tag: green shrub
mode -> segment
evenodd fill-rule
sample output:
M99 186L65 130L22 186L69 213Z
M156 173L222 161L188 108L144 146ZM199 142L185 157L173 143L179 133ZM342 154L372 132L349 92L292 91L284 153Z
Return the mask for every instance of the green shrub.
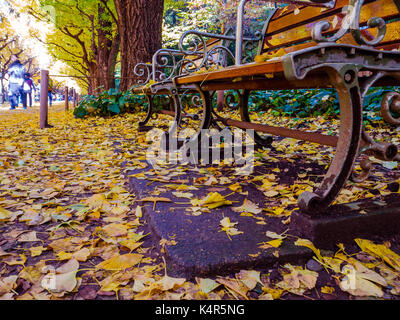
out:
M318 116L322 115L327 118L337 118L340 112L339 107L339 102L337 94L334 89L316 89L304 90L288 90L266 91L257 91L252 93L249 102L249 107L251 111L262 112L272 109L272 113L276 115L284 115L299 118ZM379 112L382 99L385 93L392 91L399 91L399 87L377 87L369 90L368 94L364 100L363 107L364 118L366 121L373 120L380 120Z
M86 116L99 116L106 117L136 111L145 103L145 97L133 94L129 91L121 92L115 89L111 89L101 93L97 96L93 95L86 95L74 110L74 116L77 118L83 118Z
M281 115L290 116L295 118L314 117L322 115L327 118L337 118L340 112L337 92L333 89L301 89L297 90L255 91L251 93L249 101L249 110L262 113L272 109L271 113L277 116ZM97 96L91 95L84 96L83 99L74 111L74 116L78 118L82 118L89 115L106 117L129 112L136 112L140 110L146 110L147 106L147 102L144 96L132 94L130 91L120 92L115 89L111 89L101 93ZM364 120L368 121L372 121L380 119L379 113L381 101L385 93L395 90L399 91L397 87L379 87L370 89L364 101ZM155 96L154 103L156 107L161 107L166 108L169 100L164 96ZM182 105L191 104L192 95L185 95L182 99ZM216 95L214 95L214 105L216 105Z

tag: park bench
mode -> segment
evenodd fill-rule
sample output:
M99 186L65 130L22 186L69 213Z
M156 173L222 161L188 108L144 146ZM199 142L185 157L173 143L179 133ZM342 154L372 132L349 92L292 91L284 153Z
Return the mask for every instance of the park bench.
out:
M175 131L182 118L191 119L197 121L201 118L197 113L193 114L187 112L181 107L178 113L173 107L176 103L174 103L168 90L160 90L154 93L151 89L151 84L165 81L169 81L178 76L186 75L207 70L213 70L234 63L234 55L230 49L230 45L237 39L232 34L232 29L228 29L223 35L219 35L193 30L186 31L181 37L179 41L179 50L161 48L154 55L151 63L140 63L135 66L135 74L140 78L138 82L139 86L132 89L133 94L138 94L145 95L148 103L147 112L144 120L139 122L139 128L145 126L151 119L159 114L165 114L174 117L173 126L169 129L169 133ZM259 41L261 35L255 35L255 37L250 39L248 38L244 39L245 45L251 48L255 44ZM165 96L169 97L166 103L160 103L156 107L155 102L155 96ZM197 96L194 96L189 100L192 107L201 108L202 104L195 103L199 100ZM180 96L198 94L198 90L190 90L184 90L179 92Z
M255 130L256 132L298 139L324 145L336 147L333 159L319 186L313 192L305 191L298 197L298 205L303 212L315 214L323 211L334 201L347 180L361 181L367 177L371 168L371 162L367 159L360 162L362 173L357 175L354 169L358 157L364 154L386 161L399 161L398 147L392 143L375 141L368 135L363 122L363 101L369 89L375 86L398 86L400 82L400 54L398 50L400 43L400 0L337 0L331 1L317 0L294 4L278 9L266 22L256 61L246 64L242 64L242 15L246 0L242 0L239 7L236 47L236 64L216 71L175 77L176 78L151 85L152 92L169 91L175 104L175 113L180 110L180 102L179 93L185 90L197 90L201 94L203 106L203 122L202 129L207 129L213 120L228 126ZM249 116L249 96L253 90L267 90L325 88L335 87L339 98L340 110L340 121L339 134L335 136L280 127L269 126L251 122ZM240 97L240 121L222 117L215 112L209 94L217 90L237 90ZM395 115L400 109L400 93L392 92L382 97L382 114L385 121L398 126L400 122ZM255 140L261 142L262 137L256 135Z

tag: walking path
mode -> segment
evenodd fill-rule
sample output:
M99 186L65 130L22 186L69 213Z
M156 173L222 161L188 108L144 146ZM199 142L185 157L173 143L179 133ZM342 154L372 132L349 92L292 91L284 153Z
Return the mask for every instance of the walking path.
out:
M49 112L49 122L54 128L39 130L37 107L31 111L2 112L0 126L0 299L279 299L350 299L369 296L396 300L400 295L400 241L399 236L381 238L373 236L344 245L336 243L333 250L319 250L311 242L293 237L289 228L296 205L296 194L316 183L329 160L332 150L328 148L317 150L313 144L299 145L289 138L273 143L273 148L257 151L256 171L253 175L236 177L224 166L191 167L178 165L155 170L146 163L146 151L154 141L146 141L146 134L139 132L137 126L139 115L124 115L106 119L100 118L74 119L71 111L64 113L62 104ZM386 206L399 197L399 173L376 164L376 170L369 180L361 185L348 185L339 199L342 203L352 202L351 206L343 209L358 211L361 216L368 212L368 202L377 201L379 206ZM346 286L346 271L357 268L355 288ZM320 129L329 132L337 123L327 121ZM277 122L277 117L265 118L266 123ZM206 203L203 198L211 193L214 197ZM384 134L384 129L375 129L376 134ZM290 256L289 246L295 254ZM283 118L278 121L293 121Z

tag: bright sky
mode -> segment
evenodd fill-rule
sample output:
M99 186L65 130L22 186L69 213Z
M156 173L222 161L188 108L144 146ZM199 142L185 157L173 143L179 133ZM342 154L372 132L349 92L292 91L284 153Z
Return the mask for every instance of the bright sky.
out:
M37 60L41 69L48 69L50 74L55 74L60 75L64 64L60 61L54 61L48 53L46 46L35 38L30 37L29 32L29 28L31 28L39 31L42 37L40 38L44 39L46 34L51 31L51 26L45 23L36 21L31 17L24 13L23 13L17 18L9 19L12 27L15 31L23 40L23 45L30 48ZM63 83L69 87L73 87L79 89L75 81L67 78L56 78L56 80ZM4 14L8 15L8 6L4 0L0 0L0 9ZM22 0L13 0L12 2L17 4Z

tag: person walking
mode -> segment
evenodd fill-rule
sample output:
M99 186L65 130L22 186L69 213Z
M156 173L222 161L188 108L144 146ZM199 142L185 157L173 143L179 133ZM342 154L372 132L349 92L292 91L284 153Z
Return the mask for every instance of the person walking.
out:
M23 88L25 94L26 104L30 106L28 107L32 107L32 90L34 90L36 94L36 88L32 79L30 73L25 73L24 77L24 81Z
M54 87L53 81L50 77L48 80L48 91L49 105L52 106L52 102L53 98L52 94L53 92L53 85Z
M10 110L14 110L18 106L19 98L22 97L22 104L26 110L26 99L24 99L23 85L24 81L25 68L19 60L17 56L13 54L10 59L11 59L11 64L7 72L9 77L8 81L9 83L9 92Z

